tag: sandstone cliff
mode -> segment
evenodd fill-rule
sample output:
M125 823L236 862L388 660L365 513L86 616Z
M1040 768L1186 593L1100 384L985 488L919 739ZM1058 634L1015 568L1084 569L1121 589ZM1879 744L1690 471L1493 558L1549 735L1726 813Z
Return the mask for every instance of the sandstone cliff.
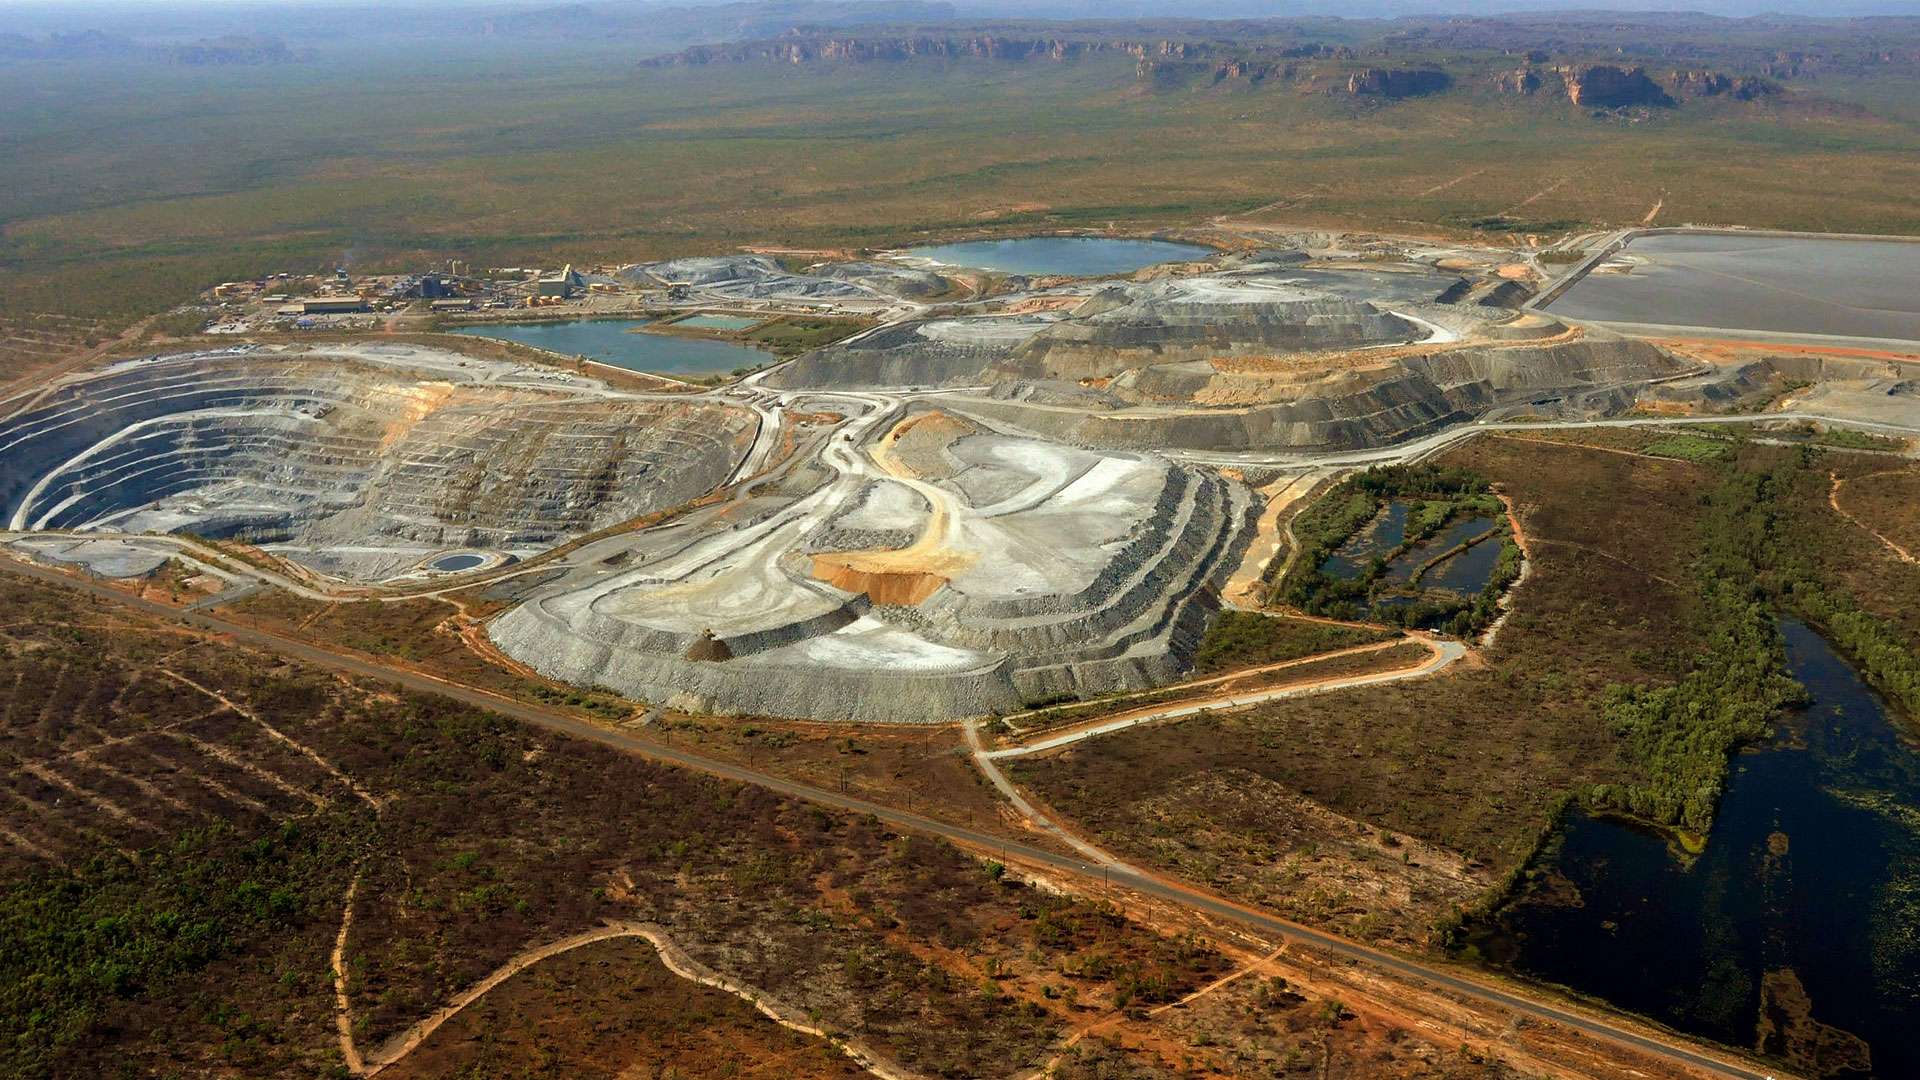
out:
M1531 95L1541 88L1542 80L1539 74L1531 68L1523 68L1501 75L1496 80L1496 88L1504 93L1518 95Z
M1735 100L1748 101L1775 96L1781 92L1780 86L1766 79L1754 76L1730 76L1722 72L1699 70L1675 71L1665 82L1675 95L1686 97L1726 96Z
M902 61L920 58L968 57L997 59L1062 61L1099 53L1141 54L1148 47L1134 43L1052 38L1018 38L993 35L950 36L918 35L883 37L798 37L720 45L698 46L673 54L641 61L644 67L697 66L711 64L767 62L785 63Z
M1676 104L1674 99L1640 67L1625 69L1616 66L1595 64L1569 67L1562 70L1570 101L1576 105L1598 108L1619 108L1633 106L1655 106L1670 107Z
M1348 94L1359 96L1378 96L1394 99L1428 95L1443 91L1451 85L1452 79L1446 72L1436 69L1390 69L1370 68L1348 76L1345 88Z

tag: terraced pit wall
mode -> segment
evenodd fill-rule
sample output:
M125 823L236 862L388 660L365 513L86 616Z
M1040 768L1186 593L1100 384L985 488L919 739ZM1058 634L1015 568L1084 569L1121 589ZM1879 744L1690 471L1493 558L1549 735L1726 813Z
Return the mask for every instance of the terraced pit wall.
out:
M1263 450L1343 451L1390 445L1479 417L1496 408L1527 405L1582 414L1611 412L1629 406L1646 383L1694 370L1654 346L1633 340L1592 333L1578 340L1559 343L1464 347L1395 360L1372 369L1325 371L1303 357L1300 370L1242 373L1198 365L1147 369L1114 389L1170 405L1211 397L1267 402L1223 407L1104 412L1042 407L1008 396L954 398L948 403L955 411L1003 423L1075 445L1120 449Z
M596 392L584 381L526 385L484 384L331 358L202 354L126 364L54 391L0 425L0 513L18 528L164 530L355 545L386 540L430 547L541 547L690 500L724 482L753 436L751 412L712 403L641 400Z
M1185 674L1218 602L1216 591L1237 564L1253 533L1254 499L1246 487L1200 468L1168 465L1157 497L1093 581L1073 591L1016 597L977 597L945 584L917 603L883 603L804 576L805 558L782 560L781 569L796 590L809 591L823 601L820 614L721 639L730 660L693 660L701 635L647 629L609 613L590 590L536 598L495 618L488 631L498 646L550 676L581 685L604 685L636 698L701 712L867 722L930 723L1015 711L1039 702L1159 686ZM811 640L843 630L862 618L913 632L928 642L981 655L978 665L937 671L835 666L803 650Z

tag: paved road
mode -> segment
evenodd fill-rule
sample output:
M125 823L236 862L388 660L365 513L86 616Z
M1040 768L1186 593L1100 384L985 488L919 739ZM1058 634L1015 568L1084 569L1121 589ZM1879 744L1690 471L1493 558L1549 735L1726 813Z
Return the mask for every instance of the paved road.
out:
M1082 860L836 792L780 778L465 686L341 654L202 613L190 613L132 596L103 585L9 559L0 559L0 572L66 586L154 616L228 635L241 642L337 672L385 681L492 710L542 728L807 801L876 817L898 828L939 836L981 850L1000 852L1005 859L1087 877L1098 876L1139 893L1245 926L1263 934L1293 940L1398 975L1416 978L1479 1001L1534 1018L1562 1024L1592 1036L1732 1080L1772 1080L1777 1074L1723 1059L1687 1045L1641 1033L1603 1016L1548 1003L1456 971L1375 949L1124 868L1097 866Z

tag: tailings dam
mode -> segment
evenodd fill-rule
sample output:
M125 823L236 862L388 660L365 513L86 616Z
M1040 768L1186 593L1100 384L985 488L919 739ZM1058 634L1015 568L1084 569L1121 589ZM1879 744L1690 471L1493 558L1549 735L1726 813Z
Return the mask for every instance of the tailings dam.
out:
M1636 236L1548 304L1554 314L1572 319L1666 327L1758 331L1920 341L1920 242L1692 232Z

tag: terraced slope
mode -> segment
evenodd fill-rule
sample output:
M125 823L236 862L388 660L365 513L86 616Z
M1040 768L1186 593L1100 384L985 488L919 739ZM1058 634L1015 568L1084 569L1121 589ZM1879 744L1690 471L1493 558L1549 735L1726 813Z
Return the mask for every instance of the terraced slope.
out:
M122 363L19 402L0 427L0 516L12 529L189 532L287 545L295 554L349 546L402 553L458 546L528 551L698 497L725 480L753 437L753 414L717 403L643 399L615 393L586 379L420 350L361 350L336 353L259 351L183 354ZM354 561L328 557L323 568L352 574ZM394 560L372 557L361 568L378 572Z
M990 381L990 370L1011 357L1014 350L1054 323L1052 319L1028 316L918 319L888 326L804 356L770 374L764 385L784 389L867 389L921 385L934 386L977 384Z
M1430 330L1371 301L1353 299L1272 279L1205 276L1107 288L1074 309L1071 318L1046 328L994 368L1000 378L1076 379L1109 377L1129 368L1230 355L1259 355L1353 349L1423 340Z
M1366 351L1339 356L1227 357L1127 369L1108 382L1103 394L1114 404L1102 411L1052 403L1026 391L1031 383L1003 383L990 394L949 399L955 410L1079 445L1128 449L1260 450L1344 451L1388 445L1507 409L1582 417L1625 409L1649 383L1689 373L1692 366L1647 343L1591 331L1560 334L1546 340L1484 340Z
M586 566L490 623L490 635L505 651L556 677L698 711L864 721L937 722L1001 711L1057 697L1154 686L1185 671L1216 602L1213 590L1237 562L1253 504L1245 486L1150 455L1101 454L981 430L935 413L906 417L883 407L851 424L839 449L828 450L838 476L742 527L691 533L681 544L621 562L617 574ZM876 545L863 551L838 548L849 542Z
M1444 303L1464 280L1424 266L1368 263L1350 267L1265 266L1107 285L1061 312L929 318L900 323L810 354L771 374L765 385L784 388L859 389L911 386L979 388L952 405L970 416L1068 444L1124 450L1293 450L1334 452L1386 445L1503 410L1522 409L1588 416L1629 407L1643 388L1693 370L1653 345L1600 332L1573 330L1551 318L1476 304ZM1013 297L1048 304L1072 300L1067 290Z

